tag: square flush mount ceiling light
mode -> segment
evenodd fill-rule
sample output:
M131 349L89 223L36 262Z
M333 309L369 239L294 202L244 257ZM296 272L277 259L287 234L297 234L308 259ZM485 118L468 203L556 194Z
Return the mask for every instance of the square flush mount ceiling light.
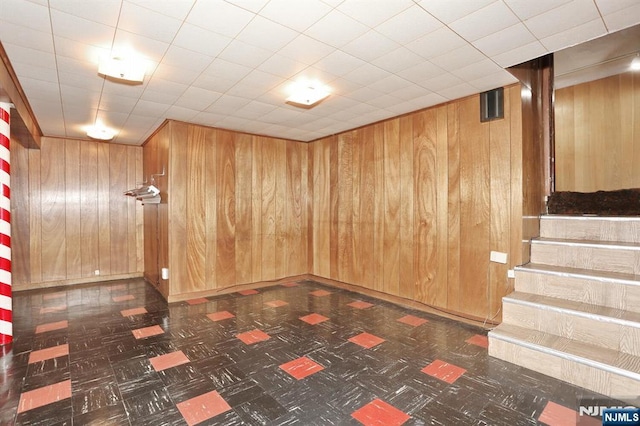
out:
M330 94L329 90L324 86L319 84L298 84L293 88L292 93L286 100L288 103L301 108L311 108L329 96Z
M140 84L143 82L145 74L145 68L143 63L130 58L114 57L110 58L106 58L99 63L98 74L114 79L118 81L136 84Z
M104 141L107 141L113 139L115 135L115 131L106 127L99 125L95 125L88 128L87 132L87 136L93 139Z

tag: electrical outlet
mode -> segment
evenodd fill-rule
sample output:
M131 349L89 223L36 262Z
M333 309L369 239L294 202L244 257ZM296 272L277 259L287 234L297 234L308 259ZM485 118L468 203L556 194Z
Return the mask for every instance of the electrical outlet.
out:
M99 276L100 274L100 270L96 269L94 272L95 277L96 276Z
M508 278L515 278L515 271L513 269L509 269L507 273Z
M490 261L493 262L505 264L507 263L507 253L499 252L495 251L491 251L490 257Z

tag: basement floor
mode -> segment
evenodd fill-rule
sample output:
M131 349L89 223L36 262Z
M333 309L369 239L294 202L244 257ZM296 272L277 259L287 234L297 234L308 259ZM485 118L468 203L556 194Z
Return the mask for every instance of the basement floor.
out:
M488 356L486 330L309 281L291 283L168 305L153 288L140 279L68 288L14 293L14 343L0 352L0 424L33 425L307 425L493 425L576 424L579 398L599 398L596 394Z

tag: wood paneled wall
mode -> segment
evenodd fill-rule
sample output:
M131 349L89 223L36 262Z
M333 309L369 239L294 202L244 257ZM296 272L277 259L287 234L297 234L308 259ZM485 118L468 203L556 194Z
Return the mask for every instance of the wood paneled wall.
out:
M311 274L422 302L449 311L477 318L500 320L501 297L512 290L507 278L507 270L520 262L522 257L522 127L520 85L505 89L505 119L480 124L479 98L474 96L310 143L309 156L312 206L311 259ZM491 250L509 253L508 265L489 262Z
M41 149L27 149L17 140L11 140L12 215L13 279L16 290L138 276L143 273L143 222L142 209L134 200L123 195L125 190L135 186L142 178L142 148L107 144L88 141L42 138ZM94 275L96 270L100 272L99 276Z
M167 165L167 197L160 206L145 206L145 235L151 242L157 233L168 232L167 246L145 251L146 276L151 282L155 282L169 300L178 300L190 294L205 294L239 285L274 280L308 273L308 144L263 137L170 121L144 145L145 171ZM169 267L170 280L155 280L161 267ZM166 218L162 217L162 208L168 209Z
M640 187L640 138L640 74L632 72L622 74L557 90L555 100L556 124L556 146L555 150L556 176L556 190L588 192Z

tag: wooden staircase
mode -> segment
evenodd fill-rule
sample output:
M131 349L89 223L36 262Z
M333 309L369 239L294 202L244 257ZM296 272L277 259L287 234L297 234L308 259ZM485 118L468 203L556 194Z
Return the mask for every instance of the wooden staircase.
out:
M581 216L542 216L540 237L531 241L531 263L515 268L515 291L503 299L503 322L489 333L489 354L493 356L608 396L620 399L636 398L640 391L640 218L597 217Z

